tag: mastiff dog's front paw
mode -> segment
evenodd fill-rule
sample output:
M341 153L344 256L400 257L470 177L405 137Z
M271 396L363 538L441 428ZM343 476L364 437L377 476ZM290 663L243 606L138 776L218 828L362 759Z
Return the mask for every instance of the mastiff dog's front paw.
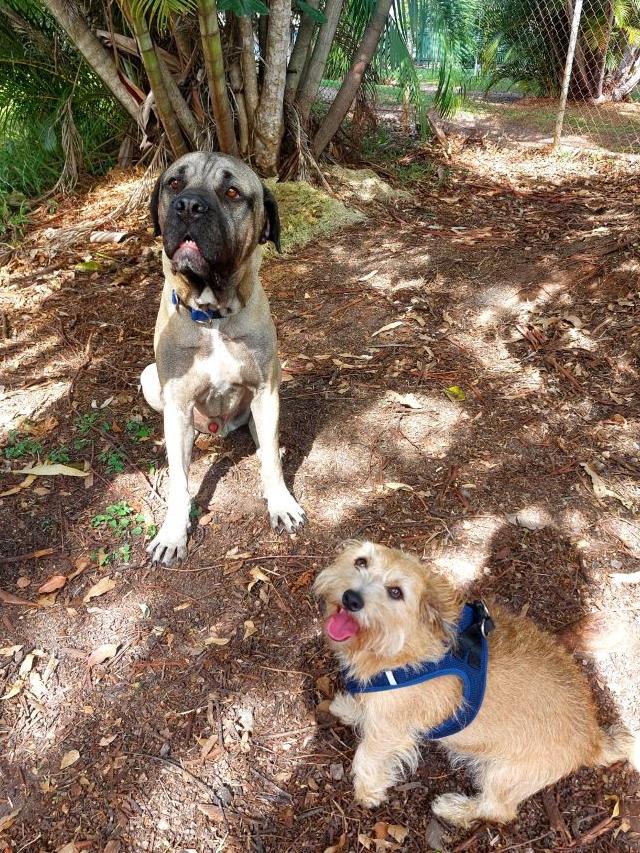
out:
M284 530L289 533L294 532L305 524L306 520L306 516L304 511L290 493L286 489L266 496L268 511L272 528L279 531Z
M157 535L147 546L146 550L151 556L153 563L160 563L166 566L170 566L179 561L186 559L187 553L187 542L188 528L183 526L179 528L165 522Z

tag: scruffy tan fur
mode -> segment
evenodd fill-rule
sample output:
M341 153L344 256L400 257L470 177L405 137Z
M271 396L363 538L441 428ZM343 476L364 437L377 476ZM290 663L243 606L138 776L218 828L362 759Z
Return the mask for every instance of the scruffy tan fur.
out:
M520 802L582 766L608 765L627 758L640 770L640 752L637 739L621 724L605 731L598 725L595 705L586 681L574 660L554 639L529 620L495 605L490 608L497 628L489 635L490 657L485 700L474 722L460 733L440 740L454 763L467 766L480 792L474 797L451 792L438 796L431 805L436 816L463 827L479 819L504 823L514 819ZM334 563L319 573L313 591L323 600L328 618L339 609L345 590L357 590L364 598L364 608L352 614L362 626L358 634L344 642L328 641L342 663L356 678L364 680L382 671L441 657L450 642L464 602L450 583L416 558L371 542L349 543ZM369 808L384 801L388 788L400 780L405 767L415 772L423 733L449 717L461 702L460 680L446 676L416 686L354 696L340 692L331 703L331 711L344 723L355 727L361 738L352 766L356 800ZM401 587L403 600L392 600L386 590L390 587ZM357 568L354 561L365 558L367 568Z

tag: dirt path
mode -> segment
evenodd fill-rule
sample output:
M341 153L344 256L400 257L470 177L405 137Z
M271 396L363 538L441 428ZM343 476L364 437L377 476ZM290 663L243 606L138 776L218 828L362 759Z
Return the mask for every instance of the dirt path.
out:
M2 347L2 407L8 422L19 414L32 417L31 440L92 463L93 486L68 476L36 482L0 499L0 588L33 601L47 577L79 573L38 610L6 604L0 613L0 696L0 714L0 816L15 813L1 837L8 850L115 851L264 851L457 850L632 850L640 835L638 779L627 766L581 772L525 805L516 824L451 833L430 818L429 803L437 792L470 787L464 772L452 772L435 747L426 745L419 772L393 791L390 803L370 814L353 805L348 772L355 738L323 711L336 683L335 665L323 648L309 584L342 538L369 537L422 553L460 583L497 598L556 632L590 612L605 610L619 650L586 664L604 719L640 725L638 645L640 587L622 577L640 569L638 383L640 280L633 176L603 161L550 166L541 156L466 150L439 187L435 180L414 186L412 199L374 214L368 222L263 269L286 365L281 419L287 478L310 516L309 527L292 538L271 532L258 494L258 469L248 432L200 447L192 471L192 490L202 512L186 566L171 571L146 565L140 528L162 520L162 470L161 425L135 391L139 372L152 358L152 331L160 284L156 251L141 225L134 242L103 251L99 269L75 269L85 252L15 261L0 298L7 331ZM126 534L117 538L97 517L118 503ZM6 463L2 492L25 479L8 471L33 458L26 454ZM597 499L589 471L601 477L611 494ZM567 831L552 828L549 813L555 799ZM55 553L36 560L5 559L46 548ZM105 643L105 661L88 668L88 655ZM86 596L105 577L114 585L91 599Z

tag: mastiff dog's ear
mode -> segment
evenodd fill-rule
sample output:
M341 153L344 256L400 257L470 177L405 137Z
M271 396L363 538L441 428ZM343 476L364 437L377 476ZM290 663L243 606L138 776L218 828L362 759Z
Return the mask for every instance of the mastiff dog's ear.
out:
M150 213L154 231L153 236L156 237L161 235L161 230L159 220L159 199L161 188L163 175L161 174L157 180L152 193L150 201Z
M264 228L260 237L259 243L263 244L270 240L274 244L278 252L281 253L280 235L281 231L277 202L271 191L265 186L263 186L264 195L263 200L265 215L265 221Z

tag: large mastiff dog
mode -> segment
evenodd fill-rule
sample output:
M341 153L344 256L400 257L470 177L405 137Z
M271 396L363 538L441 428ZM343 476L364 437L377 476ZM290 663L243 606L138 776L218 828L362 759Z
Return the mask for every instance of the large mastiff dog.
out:
M163 414L169 474L166 520L147 549L154 561L168 565L186 557L191 504L188 489L188 475L195 430L223 435L248 422L260 453L263 491L272 526L292 531L305 522L305 514L286 487L282 473L278 432L280 368L275 328L258 274L261 258L261 245L269 240L279 247L280 225L275 199L249 167L234 157L202 152L185 155L168 168L158 180L151 199L151 214L157 235L162 233L164 284L154 335L155 363L146 367L140 379L147 404Z

